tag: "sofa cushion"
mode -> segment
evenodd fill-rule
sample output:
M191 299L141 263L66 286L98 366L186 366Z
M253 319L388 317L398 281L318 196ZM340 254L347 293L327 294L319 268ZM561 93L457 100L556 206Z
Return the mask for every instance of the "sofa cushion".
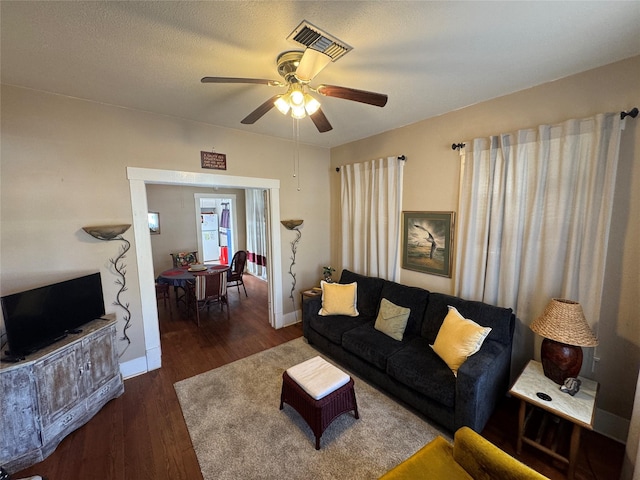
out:
M387 373L393 378L429 398L449 407L453 407L455 403L456 377L444 361L434 352L425 338L419 337L413 339L388 359L387 364Z
M318 313L323 316L338 315L345 315L354 317L359 315L356 305L357 293L357 282L346 284L328 283L321 280L322 300L322 306Z
M381 293L381 297L386 299L397 305L411 309L411 312L405 330L406 334L415 335L420 335L421 325L429 298L429 291L421 288L407 286L390 281L385 281Z
M350 381L350 376L341 370L319 356L316 356L291 367L286 370L287 375L310 396L315 400L319 400L345 385Z
M341 345L343 334L350 330L373 320L364 316L354 317L341 315L329 316L314 315L309 320L309 326L324 337L336 344Z
M374 322L370 322L366 324L345 332L342 338L342 345L344 349L379 368L380 370L385 371L387 366L387 359L403 347L404 342L400 342L379 331L374 328Z
M421 336L427 339L432 345L436 338L441 325L448 313L448 305L455 307L463 317L471 319L480 325L492 329L487 338L495 340L507 345L511 344L514 325L514 321L511 309L493 306L482 302L465 300L449 295L438 293L430 293L422 327Z
M449 311L442 324L432 348L447 364L456 376L458 368L466 361L468 357L478 352L491 329L490 327L482 327L472 320L464 318L455 307L449 306Z
M374 326L375 329L398 341L402 341L409 316L411 312L410 309L396 305L385 298L382 298L378 314Z
M343 269L339 283L344 284L358 282L358 289L357 308L360 314L366 317L376 317L381 297L381 293L385 280L380 278L366 276L354 273L346 269Z

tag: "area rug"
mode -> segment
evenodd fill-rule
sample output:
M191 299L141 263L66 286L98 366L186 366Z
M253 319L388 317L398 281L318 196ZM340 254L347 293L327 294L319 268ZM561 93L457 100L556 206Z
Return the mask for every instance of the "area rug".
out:
M450 439L449 435L442 433L421 418L353 374L360 419L355 419L352 413L343 414L330 425L321 438L321 450L315 451L315 438L311 430L297 412L285 404L283 411L279 410L282 374L287 368L320 354L300 338L282 345L174 384L204 480L242 479L375 479L411 455L438 435Z

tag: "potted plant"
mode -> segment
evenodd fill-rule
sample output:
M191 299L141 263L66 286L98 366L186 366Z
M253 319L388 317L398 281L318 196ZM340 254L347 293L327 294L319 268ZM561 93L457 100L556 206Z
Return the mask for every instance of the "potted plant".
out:
M330 266L323 266L323 276L324 281L328 283L333 283L332 274L336 270Z

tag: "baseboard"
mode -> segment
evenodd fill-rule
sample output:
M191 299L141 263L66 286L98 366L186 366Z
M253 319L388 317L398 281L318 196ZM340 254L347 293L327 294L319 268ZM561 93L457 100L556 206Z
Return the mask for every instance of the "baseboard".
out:
M300 310L296 310L296 311L288 313L282 316L282 327L285 327L293 325L302 321L302 311Z
M147 366L147 361L145 357L140 357L126 362L120 363L120 371L124 379L134 377L145 373L148 371Z
M627 439L630 423L630 421L626 419L613 414L604 410L596 408L596 411L594 423L594 430L599 433L607 437L624 444Z
M146 357L139 357L129 361L120 363L120 371L124 379L131 378L143 374L161 367L161 353L160 346L154 349L148 350Z
M147 367L147 371L150 371L161 368L161 347L160 346L147 350L146 355Z

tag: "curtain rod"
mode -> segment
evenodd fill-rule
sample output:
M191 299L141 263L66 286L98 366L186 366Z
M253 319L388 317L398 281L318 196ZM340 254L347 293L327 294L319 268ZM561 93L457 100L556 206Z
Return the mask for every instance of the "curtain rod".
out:
M401 155L396 158L401 161L406 161L407 159L405 155ZM336 172L340 172L340 167L336 167Z
M629 111L627 112L624 111L620 112L620 116L621 120L628 116L632 118L636 118L639 114L639 110L636 106ZM453 143L451 147L453 151L458 149L458 150L465 147L465 143Z

